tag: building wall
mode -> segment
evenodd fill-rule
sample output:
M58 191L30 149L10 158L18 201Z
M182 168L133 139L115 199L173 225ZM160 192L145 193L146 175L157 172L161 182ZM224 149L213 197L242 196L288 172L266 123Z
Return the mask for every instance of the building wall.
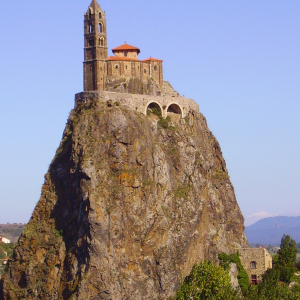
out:
M180 119L186 117L191 110L199 111L199 106L194 100L178 96L177 97L171 96L155 96L135 94L129 94L113 92L99 91L95 91L91 92L85 92L79 93L75 95L75 108L80 102L86 103L92 101L105 102L109 100L113 102L117 102L141 113L146 114L147 112L147 108L153 103L157 103L162 111L162 116L165 118L168 114L168 108L172 105L178 106L180 110Z
M114 80L120 78L125 78L127 79L132 78L136 78L141 80L146 84L151 77L158 85L162 85L163 83L162 62L156 61L147 62L135 61L111 60L113 61L107 61L107 80L109 81Z
M272 268L272 258L271 256L265 248L246 248L242 249L238 249L240 255L241 263L247 272L251 283L251 276L255 275L257 278L258 282L262 280L262 275L266 272L268 268Z

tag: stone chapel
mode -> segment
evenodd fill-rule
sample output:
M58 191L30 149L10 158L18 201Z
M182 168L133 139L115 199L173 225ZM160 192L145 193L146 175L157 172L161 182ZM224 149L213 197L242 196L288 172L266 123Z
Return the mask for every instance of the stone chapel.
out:
M110 82L114 85L119 84L118 80L123 79L123 82L135 79L143 84L147 84L151 80L160 88L163 84L163 71L162 60L150 57L144 60L138 60L140 49L126 43L111 50L115 56L108 56L106 17L100 6L96 0L92 0L84 17L84 91L95 91L108 90Z

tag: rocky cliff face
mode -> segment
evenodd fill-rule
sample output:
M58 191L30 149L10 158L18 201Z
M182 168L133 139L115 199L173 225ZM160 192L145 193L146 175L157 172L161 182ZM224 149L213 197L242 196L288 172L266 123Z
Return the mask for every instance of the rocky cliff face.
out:
M190 111L187 117L179 122L158 120L156 115L145 116L123 106L112 106L92 101L78 107L71 113L60 145L46 175L41 196L30 221L25 228L6 270L2 283L1 291L3 299L169 299L175 295L182 278L187 275L196 261L207 259L215 260L219 251L228 252L235 248L249 246L244 234L243 218L236 200L219 144L208 128L205 119L199 112Z

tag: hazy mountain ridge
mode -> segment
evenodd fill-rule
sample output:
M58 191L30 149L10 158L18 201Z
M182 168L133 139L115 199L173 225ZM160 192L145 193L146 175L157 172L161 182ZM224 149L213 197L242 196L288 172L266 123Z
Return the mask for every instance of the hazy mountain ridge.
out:
M245 228L245 233L250 244L254 244L252 243L264 244L279 245L283 234L287 234L291 236L296 242L300 243L300 216L294 217L279 216L277 217L271 217L259 220L254 224Z

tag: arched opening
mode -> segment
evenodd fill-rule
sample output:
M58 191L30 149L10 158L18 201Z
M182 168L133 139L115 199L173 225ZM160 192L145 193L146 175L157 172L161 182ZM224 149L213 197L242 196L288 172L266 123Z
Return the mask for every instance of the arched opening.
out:
M175 104L170 104L168 107L167 112L167 116L170 117L171 121L175 122L179 122L181 118L182 114L181 107L180 109L179 105Z
M93 26L91 25L89 25L89 33L93 33Z
M101 34L102 30L102 24L100 22L98 25L98 32L100 32Z
M99 38L98 42L99 46L104 46L104 39L103 38Z
M154 102L151 103L147 106L147 110L146 111L148 116L153 115L154 115L160 118L162 117L162 110L159 104Z

